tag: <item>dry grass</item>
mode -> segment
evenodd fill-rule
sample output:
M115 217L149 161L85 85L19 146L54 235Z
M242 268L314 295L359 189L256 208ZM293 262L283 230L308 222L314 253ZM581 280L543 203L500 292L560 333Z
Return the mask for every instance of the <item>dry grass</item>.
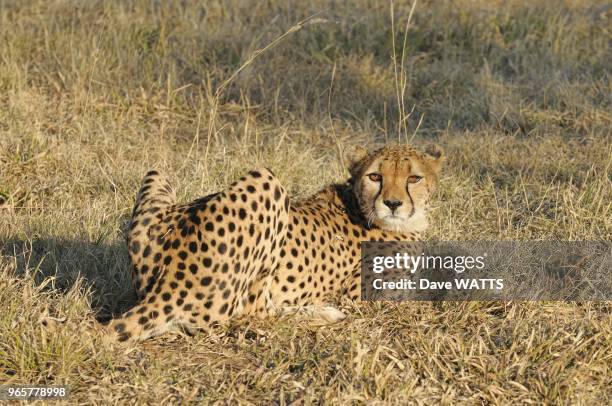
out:
M211 401L335 403L372 401L428 403L611 403L612 323L609 303L467 303L345 304L349 319L324 329L289 320L243 320L191 338L164 337L120 351L102 343L96 318L107 318L134 302L122 229L143 172L152 166L170 174L183 200L221 189L246 170L262 164L271 167L297 199L347 175L338 152L350 146L410 139L419 145L434 141L444 146L449 159L433 215L431 239L537 239L610 240L612 236L612 180L610 6L591 0L557 2L423 1L417 5L406 37L404 106L411 113L401 126L392 48L400 55L411 2L395 2L392 33L389 4L382 2L271 1L264 4L239 1L180 2L0 1L0 194L6 201L0 213L0 382L71 384L71 402L136 401ZM318 12L316 18L255 59L215 98L216 90L256 51L284 33L299 21Z

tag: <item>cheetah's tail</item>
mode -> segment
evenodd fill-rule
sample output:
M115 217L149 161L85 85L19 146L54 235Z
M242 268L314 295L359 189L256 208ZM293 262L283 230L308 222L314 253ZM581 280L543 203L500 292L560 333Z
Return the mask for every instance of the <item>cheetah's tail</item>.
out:
M141 187L138 193L133 211L132 217L136 218L144 212L156 208L161 209L176 204L176 196L175 192L165 177L155 170L150 170L145 176L141 184Z

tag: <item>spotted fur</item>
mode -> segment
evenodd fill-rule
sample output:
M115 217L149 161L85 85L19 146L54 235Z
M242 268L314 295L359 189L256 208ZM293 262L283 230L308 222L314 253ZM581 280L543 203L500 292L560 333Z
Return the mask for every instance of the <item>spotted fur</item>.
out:
M290 204L286 192L276 177L267 169L252 171L224 191L181 205L177 205L174 191L164 177L156 171L147 172L137 198L128 235L128 246L133 268L133 282L141 302L109 325L110 332L120 341L141 340L175 329L195 330L225 321L234 316L248 314L264 317L279 314L300 314L330 322L342 319L345 315L325 303L343 295L357 301L361 291L359 244L364 241L419 241L430 198L435 186L442 159L439 149L425 155L407 146L392 146L369 153L358 151L350 168L351 177L344 183L330 186L308 199Z

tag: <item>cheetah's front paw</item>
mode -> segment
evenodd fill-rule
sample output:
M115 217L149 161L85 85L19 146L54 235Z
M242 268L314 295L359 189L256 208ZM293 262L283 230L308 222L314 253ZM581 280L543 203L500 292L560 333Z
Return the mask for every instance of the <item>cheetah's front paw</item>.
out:
M300 318L323 322L327 324L337 323L345 319L347 317L344 313L332 306L323 306L312 305L308 306L285 306L280 309L280 315L285 316L289 315L298 317Z

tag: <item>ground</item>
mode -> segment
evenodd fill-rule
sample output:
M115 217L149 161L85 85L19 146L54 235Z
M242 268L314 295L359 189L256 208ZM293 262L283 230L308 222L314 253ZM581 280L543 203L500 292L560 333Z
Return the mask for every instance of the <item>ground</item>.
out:
M131 399L154 401L327 402L491 402L610 403L612 340L610 303L344 303L347 321L324 328L290 320L241 320L194 337L165 336L120 350L103 342L98 323L134 304L124 231L141 177L152 166L166 173L184 201L219 190L253 167L270 166L293 198L305 197L326 184L346 178L344 151L355 145L374 145L394 141L443 145L448 159L436 197L428 239L610 240L612 236L612 159L609 25L611 9L604 1L498 1L418 1L404 37L412 3L271 1L264 4L237 1L196 3L38 1L5 1L0 9L0 196L0 383L71 384L73 402Z

